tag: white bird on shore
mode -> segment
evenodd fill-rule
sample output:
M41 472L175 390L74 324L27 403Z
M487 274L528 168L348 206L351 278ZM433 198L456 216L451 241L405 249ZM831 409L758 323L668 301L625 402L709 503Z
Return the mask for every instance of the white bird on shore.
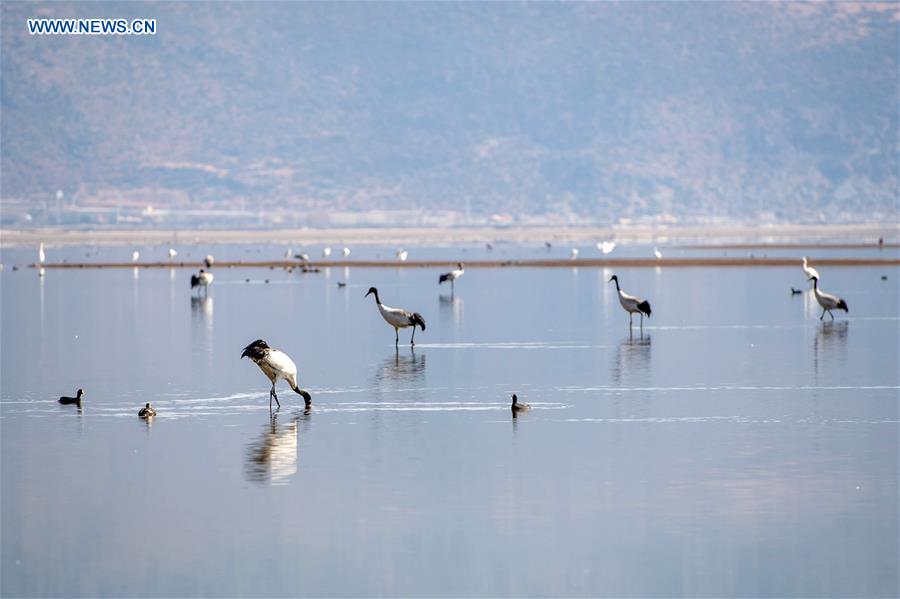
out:
M211 268L215 261L214 257L211 255L207 255L204 260L204 262L207 268Z
M332 249L329 247L324 247L322 253L322 257L326 258L330 257L332 253Z
M396 254L397 258L401 261L406 261L408 256L408 251L404 250L402 248L397 250Z
M818 279L819 278L819 274L816 269L808 265L808 261L806 255L802 259L802 266L805 276L809 279L814 277Z
M414 345L414 341L415 327L419 325L424 332L426 325L424 319L419 313L415 313L402 309L389 307L382 304L379 297L377 289L371 286L365 296L374 294L377 307L381 315L386 322L395 329L395 345L399 345L399 328L413 327L410 345Z
M576 260L579 254L579 250L576 248L572 248L570 254L570 259L572 260Z
M140 256L140 255L139 251L135 250L132 254L132 262L136 262L139 260Z
M823 320L826 311L828 312L832 320L834 320L832 310L839 309L849 312L847 304L844 300L836 296L820 291L817 285L818 281L818 277L814 276L809 278L814 282L814 293L817 301L823 310L819 320Z
M275 385L278 380L283 380L288 383L291 389L304 398L306 408L312 405L311 395L306 390L299 388L297 383L298 373L296 365L287 354L279 350L269 347L265 341L258 339L244 348L241 358L248 357L254 362L267 377L273 385L270 391L269 407L271 411L271 404L273 397L280 409L280 403L276 395Z
M42 241L39 245L39 253L38 251L39 264L43 264L45 261L46 257L44 249L44 245Z
M351 251L348 247L344 247L342 250L342 253L343 257L346 257L350 255Z
M170 260L177 256L178 252L173 248L169 248L168 251L168 257Z
M439 285L442 284L446 281L451 281L451 294L453 293L455 280L459 279L460 277L464 275L464 269L462 263L458 263L457 268L447 273L441 274L439 277Z
M656 247L654 247L653 253L657 259L661 259L663 257L661 251Z
M598 249L600 249L603 254L610 254L615 248L617 244L613 241L606 241L602 242L598 242L597 245Z
M309 255L305 253L301 253L294 256L296 258L302 261L303 262L308 262L310 259Z
M633 326L633 313L640 313L641 317L640 326L642 326L643 315L651 316L651 308L649 302L640 298L628 294L621 290L618 281L617 275L612 275L608 282L615 282L621 306L625 310L630 314L630 327Z
M293 251L291 247L288 247L285 252L284 257L285 259L289 259L293 257Z
M200 269L199 273L191 276L191 289L197 288L203 289L205 293L208 293L208 287L213 282L214 276L213 274L202 269ZM199 289L198 290L199 295Z

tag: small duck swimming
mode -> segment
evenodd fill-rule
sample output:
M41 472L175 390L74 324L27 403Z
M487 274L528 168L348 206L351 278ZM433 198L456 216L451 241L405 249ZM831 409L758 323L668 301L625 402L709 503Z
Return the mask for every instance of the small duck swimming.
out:
M143 408L138 412L138 416L142 418L151 418L157 415L157 412L152 408L150 402L146 403L144 408Z
M791 286L791 291L792 295L802 294L803 292L802 290L796 289L792 287Z
M58 401L60 404L67 405L75 404L80 406L84 394L83 389L79 388L76 393L76 397L61 396Z
M516 394L512 394L512 400L511 409L514 414L518 412L522 411L531 410L531 405L524 403L519 403Z

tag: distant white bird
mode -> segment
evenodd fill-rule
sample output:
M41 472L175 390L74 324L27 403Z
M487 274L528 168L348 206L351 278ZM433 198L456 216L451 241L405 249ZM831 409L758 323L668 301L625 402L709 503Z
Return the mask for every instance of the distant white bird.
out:
M576 260L579 254L579 250L576 248L572 248L570 254L570 259L572 260Z
M408 251L405 250L401 248L397 250L396 254L397 258L401 261L406 261L408 256Z
M44 245L42 241L39 245L39 251L38 253L39 263L42 264L45 262L46 257L44 249Z
M803 271L807 279L814 278L812 277L819 278L819 274L816 269L808 265L807 257L804 256L802 259L802 265Z
M289 259L293 257L293 252L292 248L288 247L285 252L284 257L285 259Z
M214 276L213 274L202 269L200 269L199 273L191 276L191 287L192 291L196 287L200 289L203 289L205 293L208 293L208 287L213 282Z
M290 357L282 351L269 347L265 341L258 339L244 348L241 358L249 357L271 381L270 400L269 406L271 411L271 402L273 398L280 409L280 403L276 395L275 385L278 380L283 380L287 382L292 390L303 397L306 407L310 407L312 402L311 396L306 390L299 388L297 383L298 373L296 365Z
M136 262L139 260L140 256L140 255L139 251L135 250L132 254L132 262Z
M660 250L656 247L654 247L653 253L657 259L661 259L662 258L662 254Z
M640 313L641 317L640 326L642 326L643 315L651 316L651 306L646 300L627 294L620 289L617 275L612 275L608 282L615 282L621 306L625 310L630 314L630 328L633 324L633 313Z
M617 244L613 241L606 241L602 242L598 242L597 245L598 249L600 249L603 254L610 254L615 248Z
M342 250L342 254L345 258L346 257L350 255L351 251L348 247L344 247Z
M818 281L818 277L814 276L809 279L813 281L814 287L814 293L817 301L823 310L819 320L823 320L826 311L828 312L832 320L834 320L832 310L839 309L849 312L847 304L844 300L836 296L820 291L817 285Z
M308 262L310 259L309 255L305 253L301 253L294 256L296 258L304 262Z
M168 251L168 256L170 260L177 256L178 252L173 248L169 248Z
M332 250L330 247L327 247L323 248L322 254L324 258L327 258L331 256Z
M414 345L415 326L420 326L424 333L426 326L424 319L420 314L411 312L398 308L394 308L383 305L380 300L377 289L371 286L365 296L374 294L377 307L381 315L386 322L395 329L395 345L399 344L399 328L413 327L410 345Z
M454 285L455 281L464 275L464 269L462 263L458 263L457 268L447 273L441 274L439 277L439 285L444 283L446 281L451 281L451 293L453 293Z
M215 261L214 257L211 255L207 255L204 260L204 262L207 268L211 268Z

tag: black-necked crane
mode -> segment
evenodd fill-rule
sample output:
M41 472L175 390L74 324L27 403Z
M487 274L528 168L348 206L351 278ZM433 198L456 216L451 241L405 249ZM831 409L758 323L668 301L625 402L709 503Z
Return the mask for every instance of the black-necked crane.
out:
M807 279L810 279L814 277L818 279L819 278L819 274L816 269L808 265L808 261L806 255L802 259L802 265L803 271Z
M171 260L179 253L173 248L169 248L168 251L168 256L169 260Z
M77 392L75 397L61 396L58 401L60 404L67 405L74 404L80 406L84 395L83 389L79 388Z
M212 267L215 261L214 257L211 255L207 255L204 259L205 266L208 268Z
M342 256L345 257L346 257L350 255L351 251L348 247L344 247L342 250Z
M327 247L323 248L322 253L323 258L328 258L330 257L332 253L332 249L330 247Z
M151 406L151 403L147 402L144 407L139 410L138 416L142 418L154 418L157 414L156 410Z
M132 262L136 262L139 260L140 256L140 254L138 250L134 250L132 254Z
M616 242L612 241L606 241L602 242L599 242L596 244L598 249L605 255L610 253L614 250L616 246Z
M418 326L424 331L427 327L423 317L418 313L410 312L406 310L398 308L394 308L383 305L379 297L378 290L374 287L370 287L365 297L374 294L377 307L381 315L386 322L395 329L395 345L399 345L399 329L413 326L410 344L414 346L414 341L415 327Z
M407 261L408 255L408 251L404 249L401 248L397 250L396 255L399 260L403 262Z
M199 273L191 276L191 289L198 288L198 294L200 289L203 289L205 293L208 293L208 287L213 282L214 276L213 274L202 269L200 269Z
M44 245L42 241L39 245L39 250L38 254L39 264L42 265L44 264L46 257L44 249Z
M292 247L288 247L285 252L284 254L284 258L286 259L290 259L294 256Z
M659 247L654 247L653 252L657 260L662 259L663 256L661 251L657 248Z
M453 293L455 281L464 275L464 268L462 263L457 263L457 268L446 273L441 274L439 277L439 285L447 281L451 282L451 293Z
M519 402L516 394L513 394L512 397L511 410L514 416L518 412L530 410L531 406L528 404Z
M648 301L642 299L628 294L621 290L617 275L612 275L608 282L615 282L620 303L624 310L628 312L630 316L630 327L633 326L633 314L638 312L641 316L640 326L642 326L643 315L651 316L651 307Z
M847 304L844 300L834 295L823 292L819 290L817 285L818 281L818 277L814 276L809 279L813 281L814 287L814 294L819 305L824 309L819 318L823 320L826 310L834 321L834 317L831 311L837 309L841 309L848 313L849 312Z
M570 252L570 259L575 261L578 257L579 253L579 249L577 248L572 248Z
M286 381L292 390L303 397L306 407L310 407L312 403L311 395L305 390L298 387L298 373L296 365L288 355L280 350L269 347L264 340L258 339L244 348L241 358L249 357L271 381L272 385L270 392L269 406L271 411L271 404L273 397L280 409L280 405L275 388L277 381L282 380Z

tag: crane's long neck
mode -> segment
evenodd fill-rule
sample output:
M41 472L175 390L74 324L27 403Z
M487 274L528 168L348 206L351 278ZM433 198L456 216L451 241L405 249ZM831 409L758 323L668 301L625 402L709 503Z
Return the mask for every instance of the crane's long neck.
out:
M614 282L617 289L617 291L621 292L621 290L619 286L619 283L617 278L616 278L612 280Z
M383 305L382 304L380 300L379 295L377 290L375 290L374 293L375 300L377 305L379 306Z

